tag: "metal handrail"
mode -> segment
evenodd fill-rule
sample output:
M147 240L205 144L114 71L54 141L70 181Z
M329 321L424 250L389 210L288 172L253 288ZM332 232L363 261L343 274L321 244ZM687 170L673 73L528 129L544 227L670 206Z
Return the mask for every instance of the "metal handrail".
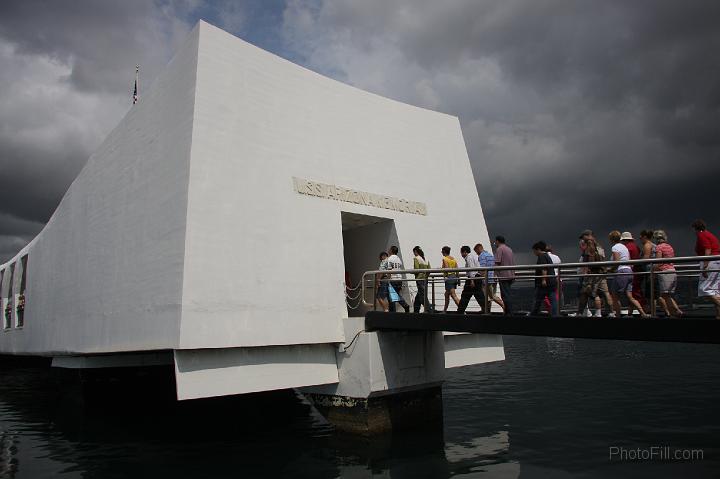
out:
M424 281L434 284L436 278L444 277L447 273L459 273L452 278L459 278L473 279L466 274L474 271L478 273L504 271L524 272L530 270L550 268L558 271L559 275L552 275L561 278L578 278L596 276L647 275L653 277L657 274L667 274L672 272L656 271L652 269L648 271L623 272L611 271L603 273L578 273L577 268L625 266L672 263L676 265L683 265L689 263L707 262L720 260L720 255L713 255L709 256L693 256L666 258L657 258L620 261L606 261L540 264L482 267L410 269L378 270L372 270L364 272L361 279L362 291L362 303L368 306L375 306L375 288L377 275L402 275L402 278L386 278L379 280L385 282L411 282L422 281L422 279L404 277L408 274L426 274ZM684 269L675 273L680 273L684 276L692 276L703 271L708 272L714 272L719 270L702 268L696 270ZM373 303L366 301L367 276L372 276L373 296ZM523 274L519 279L534 279L541 276ZM494 276L492 282L502 281L502 277ZM575 273L563 273L563 269L573 269ZM654 309L654 293L650 299ZM478 276L481 281L486 275ZM488 299L486 293L485 298L487 307ZM463 272L465 276L460 276Z

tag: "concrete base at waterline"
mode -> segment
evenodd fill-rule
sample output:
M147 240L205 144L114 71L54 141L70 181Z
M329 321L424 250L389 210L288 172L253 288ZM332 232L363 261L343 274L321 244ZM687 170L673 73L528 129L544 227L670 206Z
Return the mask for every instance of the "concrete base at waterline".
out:
M410 430L442 430L443 407L442 402L442 386L436 385L427 388L374 396L367 398L357 398L309 393L304 394L321 414L340 431L354 434L371 435Z

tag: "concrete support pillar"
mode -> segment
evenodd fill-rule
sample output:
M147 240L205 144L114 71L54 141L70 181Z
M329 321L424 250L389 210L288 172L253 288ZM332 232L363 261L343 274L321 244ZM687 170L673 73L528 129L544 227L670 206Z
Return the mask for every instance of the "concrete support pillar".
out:
M338 351L337 356L339 383L305 388L300 390L332 424L341 430L358 434L374 434L423 427L442 427L442 394L441 389L445 367L445 346L442 332L367 332L363 330L364 318L349 318L344 321L347 346L344 351Z
M340 431L362 435L373 435L397 431L418 430L416 429L441 431L443 426L442 389L441 384L409 391L397 392L365 398L355 398L343 396L310 393L304 394L321 414Z

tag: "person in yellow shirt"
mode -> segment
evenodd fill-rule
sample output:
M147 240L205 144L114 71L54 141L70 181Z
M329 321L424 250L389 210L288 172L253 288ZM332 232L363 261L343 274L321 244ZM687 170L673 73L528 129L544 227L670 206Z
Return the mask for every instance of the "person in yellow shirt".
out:
M459 285L459 277L457 272L444 273L445 279L444 308L444 312L447 312L450 298L452 298L456 306L459 306L459 300L456 293L456 290ZM458 264L454 257L450 256L451 248L447 246L444 246L441 251L443 256L442 263L442 268L446 268L453 269L458 267Z

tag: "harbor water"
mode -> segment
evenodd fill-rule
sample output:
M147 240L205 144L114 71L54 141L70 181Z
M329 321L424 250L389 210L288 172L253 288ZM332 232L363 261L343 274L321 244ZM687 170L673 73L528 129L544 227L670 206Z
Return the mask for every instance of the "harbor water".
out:
M506 361L451 370L443 391L444 425L414 433L365 438L337 434L301 396L292 392L267 393L236 399L194 401L189 403L155 402L143 388L132 392L133 399L96 401L89 405L63 395L48 368L3 365L0 369L0 478L278 477L350 478L487 477L510 478L559 477L720 477L720 346L518 337L505 337ZM689 460L660 457L657 451L695 451ZM643 459L644 452L652 449L656 456Z

